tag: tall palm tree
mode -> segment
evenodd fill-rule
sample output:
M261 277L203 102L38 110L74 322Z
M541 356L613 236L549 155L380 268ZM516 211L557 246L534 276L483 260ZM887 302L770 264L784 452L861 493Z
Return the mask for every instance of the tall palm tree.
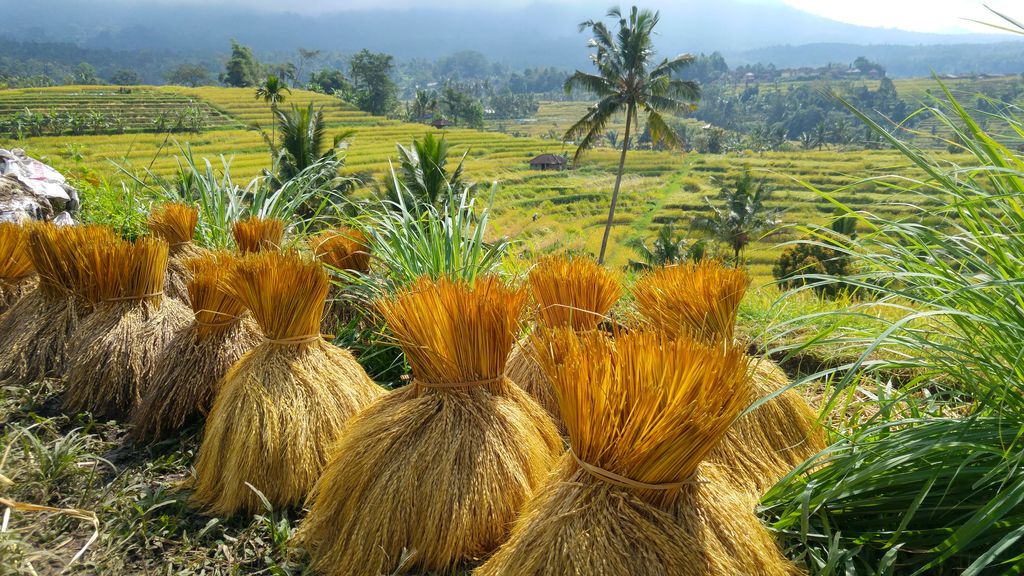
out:
M723 187L718 196L725 206L719 207L706 198L705 200L712 212L711 216L697 217L692 223L693 228L707 233L729 246L733 250L734 265L739 267L741 252L751 241L755 234L779 224L779 210L766 207L765 203L772 192L763 179L755 183L748 171L736 181L735 187Z
M288 87L281 79L274 75L268 75L261 84L258 85L255 95L256 99L269 104L272 112L272 139L276 140L276 118L279 104L285 101L285 92L292 93Z
M564 88L568 94L577 91L587 92L601 99L565 133L565 140L579 140L573 163L577 164L583 153L598 141L613 118L619 114L625 114L626 124L621 140L622 149L598 262L604 260L624 169L626 155L630 142L630 132L636 130L640 112L644 113L653 141L672 146L682 145L680 138L667 124L662 114L691 111L700 95L698 83L676 79L671 77L695 61L689 54L656 62L652 39L654 28L659 20L659 13L633 6L627 18L615 7L607 15L618 20L618 31L614 35L603 22L589 20L578 25L581 32L589 28L594 36L587 44L596 50L590 57L597 69L596 74L577 71L566 80Z

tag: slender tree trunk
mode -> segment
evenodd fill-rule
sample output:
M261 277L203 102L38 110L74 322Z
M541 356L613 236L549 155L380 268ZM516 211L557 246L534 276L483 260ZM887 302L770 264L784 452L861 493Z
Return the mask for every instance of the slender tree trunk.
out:
M607 222L605 227L598 260L598 264L603 264L605 257L607 245L609 240L610 232L613 222L617 199L624 170L624 165L628 148L630 136L631 121L634 113L634 106L630 105L627 110L626 123L617 175L611 200Z
M276 160L276 104L271 103L272 121L272 128L271 151L271 170L273 171L275 167L274 165Z

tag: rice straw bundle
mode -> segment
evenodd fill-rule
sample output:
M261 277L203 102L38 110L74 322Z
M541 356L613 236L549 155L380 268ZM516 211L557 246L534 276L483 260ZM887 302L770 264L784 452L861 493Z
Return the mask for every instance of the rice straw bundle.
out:
M529 285L534 299L539 307L538 312L539 322L548 327L568 326L577 331L595 330L621 295L622 291L619 277L589 258L548 257L539 261L529 273ZM558 421L558 406L550 383L534 357L536 354L525 341L514 348L508 362L507 375L533 397Z
M154 368L152 385L146 391L141 403L133 414L131 435L134 441L156 441L176 432L210 410L220 379L244 354L258 345L262 339L258 325L245 311L243 304L225 291L223 285L237 259L229 253L210 253L184 262L190 277L187 285L189 300L194 317L189 326L175 334L160 356Z
M817 413L795 389L788 389L740 418L708 460L721 464L734 483L756 499L799 464L825 447L824 433L817 421ZM637 307L648 326L672 336L687 335L709 343L732 342L738 308L750 281L743 270L724 267L720 262L706 261L699 263L674 266L652 272L638 281L633 292ZM788 379L766 359L755 362L748 405L788 385Z
M715 480L716 468L701 463L746 404L748 393L746 358L737 347L707 346L687 338L671 339L653 332L630 333L614 341L597 331L578 335L563 327L534 338L538 347L547 351L538 357L555 388L572 447L516 523L509 541L474 574L481 576L644 575L687 576L783 575L795 571L744 501L718 488L724 483Z
M563 446L550 417L536 402L504 376L506 360L515 338L518 318L525 299L524 291L505 287L493 278L480 278L473 287L457 281L421 279L392 298L378 302L378 308L405 353L413 372L413 383L382 398L353 418L310 498L310 510L298 537L311 555L313 568L324 574L349 576L394 573L397 569L448 572L464 561L486 557L506 539L509 528L527 499L546 476Z
M90 284L92 275L88 268L90 260L84 256L91 247L114 240L114 234L109 229L95 225L58 227L48 223L35 223L28 226L28 248L32 266L37 272L37 287L13 304L0 319L0 382L24 386L45 377L61 375L64 370L70 337L82 317L90 311L91 305L81 296Z
M345 227L334 230L328 230L310 238L309 245L316 258L330 269L353 271L364 274L369 273L370 263L370 254L365 235L357 229ZM323 331L332 333L336 331L339 325L352 320L354 311L342 298L342 290L338 285L332 285L328 298L328 306L321 325Z
M7 222L0 222L0 314L7 310L26 290L29 285L33 269L28 248L28 231L23 225Z
M285 223L281 219L251 217L234 223L232 233L239 251L243 253L258 253L258 252L279 250L283 239Z
M193 243L193 238L198 221L198 210L194 207L177 203L168 203L153 209L148 220L149 229L153 235L166 241L169 246L168 266L165 283L164 298L173 298L188 304L187 282L191 271L185 264L185 260L201 255L203 251Z
M327 462L329 449L337 440L349 417L383 393L348 352L324 341L318 330L329 282L322 267L292 253L266 252L242 257L222 284L226 293L246 305L263 331L265 340L244 355L221 379L207 422L197 462L193 502L212 514L223 515L263 509L259 499L247 483L261 491L276 508L301 504Z
M63 409L67 414L88 411L99 417L121 419L127 417L138 404L145 389L152 381L153 369L159 356L175 332L185 327L191 318L191 311L181 302L163 297L169 244L157 238L145 237L132 242L116 240L97 245L88 256L94 274L91 289L85 293L94 306L93 312L81 322L72 337L80 344L69 360L65 377L66 388Z

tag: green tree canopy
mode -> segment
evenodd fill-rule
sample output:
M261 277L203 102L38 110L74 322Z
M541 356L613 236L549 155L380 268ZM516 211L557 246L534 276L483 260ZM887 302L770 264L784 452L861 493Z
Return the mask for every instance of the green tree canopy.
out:
M373 53L365 48L352 57L350 64L350 77L353 87L355 102L360 109L375 115L386 115L392 112L397 105L397 87L391 76L394 66L392 56L384 53Z
M258 83L261 76L261 67L249 47L241 45L236 40L231 40L232 48L232 54L225 66L225 71L220 78L222 83L231 87L249 87L254 86Z

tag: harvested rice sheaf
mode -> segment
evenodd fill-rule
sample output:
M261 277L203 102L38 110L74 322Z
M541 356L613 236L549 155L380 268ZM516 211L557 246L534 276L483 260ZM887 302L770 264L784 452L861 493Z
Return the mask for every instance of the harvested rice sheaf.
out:
M263 493L275 507L289 507L301 504L328 461L329 449L336 443L349 418L383 393L348 351L329 344L320 336L319 323L329 285L326 273L319 265L292 253L266 252L243 257L232 269L222 284L226 293L245 305L260 326L265 339L233 365L218 385L215 399L207 419L197 462L192 502L211 514L227 515L263 509L258 496L247 484Z
M188 294L187 285L191 271L184 261L201 255L204 251L193 243L193 239L198 221L198 210L194 207L177 203L169 203L154 208L149 216L148 225L151 232L155 237L165 240L169 246L168 262L164 293L165 298L172 298L188 304Z
M825 432L818 424L818 414L796 389L788 389L740 418L709 457L710 461L718 463L734 484L743 489L755 500L799 464L826 446ZM657 270L639 279L632 294L646 326L673 336L685 335L710 343L733 342L737 312L750 280L742 270L724 267L720 262L707 261L699 263L674 266ZM783 373L766 358L754 362L748 406L791 384Z
M310 248L317 259L331 270L340 270L365 274L369 272L370 264L370 250L363 232L353 228L343 227L333 230L328 230L310 238L309 243ZM346 324L352 320L355 313L350 303L343 298L342 289L339 285L332 285L328 297L328 303L321 325L324 332L335 333L339 326Z
M33 267L28 247L28 229L22 225L9 222L0 222L0 316L32 286Z
M709 347L687 338L673 339L649 331L626 335L614 340L596 331L580 334L563 328L534 335L543 367L553 383L572 447L517 521L509 541L474 574L485 576L613 576L642 575L685 576L778 576L796 572L748 506L718 478L719 468L702 463L747 402L746 358L738 348L719 346Z
M234 223L232 230L236 245L239 251L245 254L279 250L283 242L285 224L282 220L274 218L267 218L251 217Z
M178 300L165 299L163 295L168 254L168 243L157 238L147 237L131 242L116 240L93 246L87 257L92 261L93 281L85 294L94 307L93 312L81 322L73 334L77 346L67 365L63 410L67 413L90 412L98 417L126 419L139 403L146 388L151 384L156 361L175 333L187 326L192 316L190 309Z
M297 538L311 554L313 568L323 574L351 576L389 574L401 570L448 573L465 562L485 558L504 541L522 506L546 477L562 449L561 438L546 411L504 375L506 361L517 332L517 321L526 296L523 291L506 287L494 278L481 278L472 286L456 281L423 279L377 305L412 367L413 383L380 399L353 418L310 498L311 508Z
M16 302L0 319L0 382L26 386L43 378L63 375L65 367L71 335L83 317L91 311L91 306L84 294L90 289L92 273L89 267L93 261L86 257L91 247L116 239L113 232L104 227L92 225L59 227L49 223L33 223L28 226L28 250L32 266L36 271L37 285Z
M541 259L529 273L529 284L532 295L538 307L538 323L549 328L568 326L578 331L595 330L621 295L622 289L619 277L589 258L581 257L568 258L559 256ZM558 420L558 408L551 385L535 358L536 354L527 340L515 346L509 359L507 373L511 379L533 397Z
M189 272L188 297L194 317L191 323L172 337L154 367L152 384L145 393L142 402L133 414L131 436L137 442L158 441L178 431L207 413L212 405L218 384L226 373L244 354L258 345L263 340L258 326L242 303L226 292L223 285L236 261L235 257L227 253L210 253L184 262Z

